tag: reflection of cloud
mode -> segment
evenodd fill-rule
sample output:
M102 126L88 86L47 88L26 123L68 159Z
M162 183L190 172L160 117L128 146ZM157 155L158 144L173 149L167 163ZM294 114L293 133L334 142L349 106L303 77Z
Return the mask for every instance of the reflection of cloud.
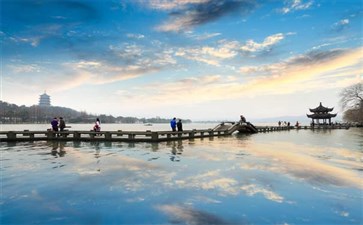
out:
M202 211L187 207L176 205L160 205L155 207L157 208L157 209L167 215L172 218L171 219L172 223L179 223L195 225L216 224L230 224L215 215Z
M175 182L179 187L190 188L194 188L206 190L213 190L217 191L222 195L236 195L238 192L238 183L235 179L224 177L223 178L220 174L219 176L219 171L209 171L203 174L196 175L182 179L176 180Z
M314 151L304 147L296 145L284 145L279 143L277 144L256 144L250 147L248 150L251 155L268 159L272 159L268 165L263 165L260 163L256 165L246 163L240 166L243 169L254 169L270 171L281 174L287 174L299 179L301 179L314 184L327 184L341 186L349 186L363 189L363 185L360 176L350 169L345 169L329 164L329 161L320 160L306 154L315 152Z
M262 188L257 187L255 184L251 184L249 185L245 185L241 187L241 191L242 189L246 194L250 196L254 196L255 194L260 193L267 199L280 203L283 202L284 198L276 193L273 192L273 191Z

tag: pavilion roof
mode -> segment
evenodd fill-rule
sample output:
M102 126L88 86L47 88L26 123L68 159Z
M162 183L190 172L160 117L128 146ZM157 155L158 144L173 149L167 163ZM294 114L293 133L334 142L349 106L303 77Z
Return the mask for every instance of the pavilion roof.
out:
M326 114L307 114L308 119L309 118L316 119L328 119L336 116L337 114L338 113L333 114L329 113L324 113Z
M320 105L317 107L313 109L309 109L310 111L311 112L316 113L327 112L331 112L334 108L334 107L332 108L324 107L320 101Z

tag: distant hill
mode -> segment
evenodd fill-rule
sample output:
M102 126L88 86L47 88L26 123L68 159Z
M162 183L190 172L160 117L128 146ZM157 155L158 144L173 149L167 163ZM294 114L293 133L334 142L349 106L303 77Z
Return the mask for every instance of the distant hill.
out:
M18 123L49 123L53 117L63 117L67 123L90 123L94 122L97 117L104 123L169 123L170 119L165 119L158 117L152 118L148 118L125 117L121 116L115 117L111 115L107 115L103 114L99 115L89 114L85 112L80 112L73 109L64 107L56 106L49 106L47 107L35 105L28 107L23 105L18 107L18 105L0 101L0 123L11 123L9 124ZM192 121L188 119L183 119L184 123L189 123Z

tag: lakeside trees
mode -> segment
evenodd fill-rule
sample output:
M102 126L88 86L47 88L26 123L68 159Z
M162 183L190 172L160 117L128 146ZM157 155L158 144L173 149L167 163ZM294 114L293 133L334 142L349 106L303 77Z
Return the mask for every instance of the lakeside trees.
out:
M11 123L9 124L18 123L49 123L53 117L61 117L65 118L67 123L93 123L97 116L104 123L168 123L170 119L164 119L159 117L153 118L147 118L125 117L121 116L115 117L111 115L104 115L106 114L97 115L89 114L85 112L80 112L69 108L56 106L51 106L47 107L35 105L28 107L24 105L20 106L1 101L0 102L0 123ZM191 122L191 120L182 120L186 123Z
M343 119L349 122L357 122L363 124L363 83L361 82L356 84L355 84L345 88L343 90L340 94L341 100L340 98L340 103L342 108L344 111Z

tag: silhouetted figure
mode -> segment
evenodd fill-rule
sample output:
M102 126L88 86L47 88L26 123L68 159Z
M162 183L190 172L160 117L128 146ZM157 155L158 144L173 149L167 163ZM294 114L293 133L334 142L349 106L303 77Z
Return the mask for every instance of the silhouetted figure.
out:
M179 121L177 123L177 130L179 131L183 131L182 124L182 122L180 118Z
M66 126L66 125L64 120L61 116L59 122L59 127L60 131L64 131L64 130Z
M240 123L246 123L246 118L242 115L240 115Z

